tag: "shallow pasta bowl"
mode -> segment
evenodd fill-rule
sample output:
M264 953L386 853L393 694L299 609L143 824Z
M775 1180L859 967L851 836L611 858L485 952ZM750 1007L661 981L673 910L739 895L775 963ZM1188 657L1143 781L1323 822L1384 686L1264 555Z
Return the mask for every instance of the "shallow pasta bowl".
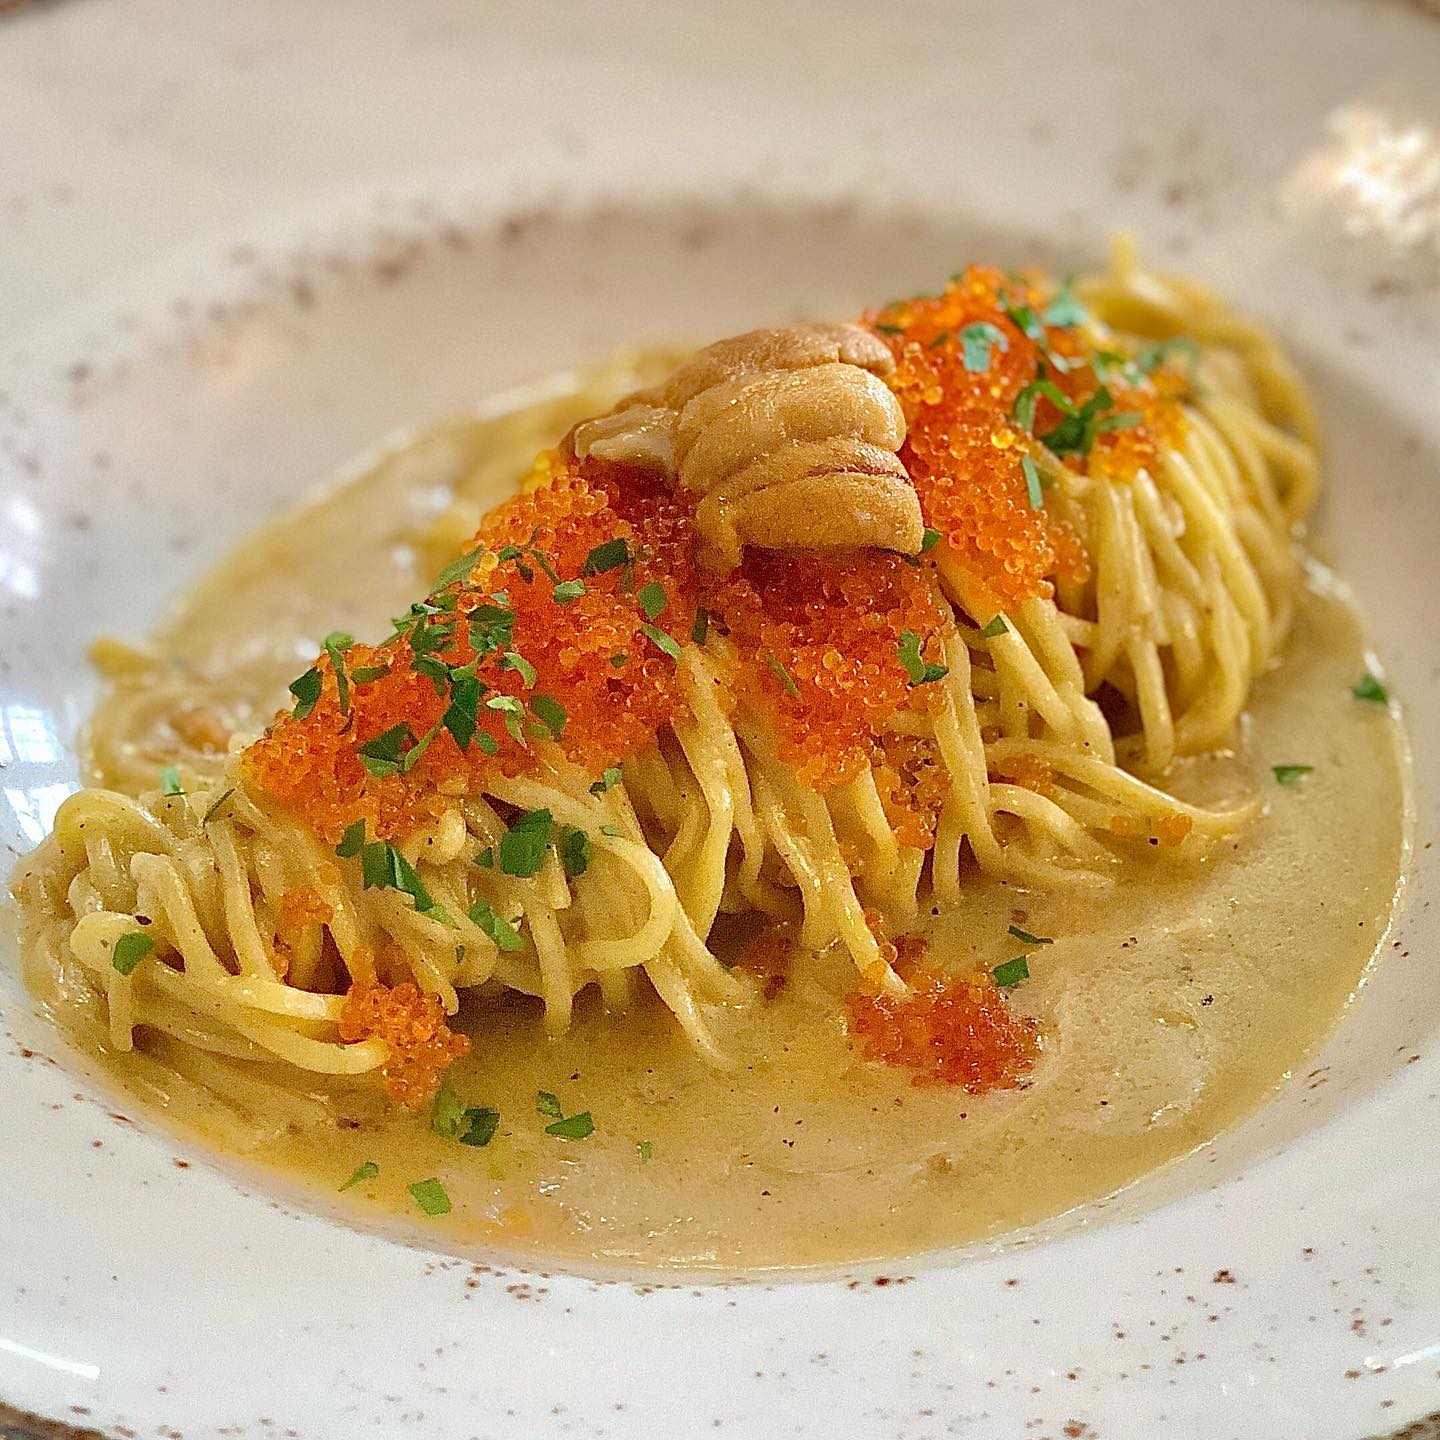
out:
M1440 111L1432 94L1440 21L1400 4L1039 7L1023 20L978 6L653 12L646 6L475 13L467 5L249 6L241 15L118 0L35 10L0 26L0 134L15 137L0 185L8 242L1 269L0 529L0 836L17 852L35 843L77 773L70 748L94 689L81 656L97 629L143 633L171 595L246 531L380 437L623 344L700 338L923 285L967 256L1093 262L1112 227L1129 227L1156 262L1197 273L1281 332L1317 389L1329 452L1321 543L1356 589L1412 726L1420 797L1409 898L1387 957L1309 1071L1238 1131L1118 1197L999 1247L775 1284L526 1274L338 1225L138 1124L36 1018L7 965L3 975L0 1397L34 1417L109 1434L504 1434L1225 1435L1371 1436L1440 1410L1440 1255L1433 1241L1440 1139L1433 915L1436 673L1425 577L1439 523L1436 339L1440 338Z

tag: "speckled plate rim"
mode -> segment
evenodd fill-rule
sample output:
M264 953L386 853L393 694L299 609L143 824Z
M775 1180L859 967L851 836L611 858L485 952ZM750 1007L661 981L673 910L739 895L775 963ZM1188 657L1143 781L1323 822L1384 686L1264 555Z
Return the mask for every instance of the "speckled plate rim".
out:
M1423 165L1440 117L1431 82L1440 26L1401 4L1215 4L1202 16L1132 4L1038 5L1030 22L1068 63L1037 88L1011 21L982 5L762 9L745 3L680 14L627 3L587 16L550 3L478 13L458 0L413 6L257 3L231 15L155 0L38 9L0 32L0 131L28 139L0 178L0 303L11 318L0 351L0 472L6 599L0 703L32 693L34 616L16 589L81 576L76 602L143 619L188 560L166 560L126 592L84 566L94 542L62 527L47 452L72 453L93 375L159 337L214 333L174 304L251 293L263 308L284 288L302 310L296 257L367 249L376 275L454 234L574 224L688 202L698 219L731 206L910 212L956 210L1015 237L1064 232L1066 251L1093 249L1114 223L1235 293L1386 408L1395 430L1395 490L1333 505L1330 541L1377 621L1418 741L1422 847L1434 829L1433 648L1412 578L1440 530L1436 494L1413 482L1435 458L1438 185ZM119 1121L38 1034L8 980L0 1056L0 1393L21 1410L110 1434L382 1434L845 1435L1370 1435L1440 1408L1440 1257L1432 1240L1440 1153L1428 899L1434 875L1423 848L1397 950L1311 1076L1318 1101L1275 1105L1237 1136L1214 1189L1173 1175L1174 1201L1025 1249L781 1285L612 1284L484 1267L390 1243L256 1197L144 1129ZM72 732L84 685L72 653L40 685ZM858 56L906 74L905 95L855 82ZM1385 163L1350 182L1367 132Z

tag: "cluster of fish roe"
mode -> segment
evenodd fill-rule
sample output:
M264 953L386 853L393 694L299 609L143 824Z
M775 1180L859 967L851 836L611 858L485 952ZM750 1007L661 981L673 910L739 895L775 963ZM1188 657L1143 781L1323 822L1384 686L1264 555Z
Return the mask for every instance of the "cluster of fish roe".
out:
M864 1059L915 1071L914 1083L959 1085L974 1095L1021 1086L1032 1073L1040 1051L1038 1028L1031 1019L1016 1014L993 982L952 977L907 966L908 994L898 997L863 990L851 993L845 1002L850 1043Z
M413 982L405 981L392 988L373 982L357 982L346 995L338 1027L341 1040L349 1044L375 1038L385 1041L390 1053L379 1074L387 1091L398 1103L415 1108L431 1097L445 1068L469 1051L470 1040L449 1030L440 1001L422 992Z
M556 456L547 483L511 498L492 512L476 537L469 569L462 560L382 645L331 646L310 672L318 696L307 709L303 684L295 713L284 713L244 757L246 777L333 843L358 819L381 839L398 839L441 811L452 796L482 789L487 776L522 774L534 768L547 744L592 776L651 743L662 725L687 712L686 684L675 657L676 642L691 631L696 604L689 501L638 472Z
M943 764L938 745L930 738L889 732L879 737L874 748L871 763L877 789L888 822L899 844L920 849L933 847L939 813L951 790L950 776Z
M707 592L705 600L728 632L740 659L733 680L739 699L771 719L780 755L812 789L825 789L857 777L869 762L880 734L899 709L940 703L935 684L916 684L902 657L902 639L914 636L920 663L939 665L942 637L953 628L953 613L939 591L933 561L910 562L893 553L866 549L835 555L798 554L751 549L740 567Z
M1090 565L1079 536L1035 501L1034 484L1026 475L1023 461L1043 458L1041 437L1056 435L1055 455L1063 463L1123 477L1153 463L1159 446L1170 443L1183 421L1176 399L1184 384L1174 373L1143 374L1120 355L1103 357L1090 346L1079 326L1084 314L1067 291L1059 295L1037 275L1009 276L995 268L972 266L953 278L943 293L896 303L864 316L896 356L896 370L890 380L910 428L900 455L916 487L925 521L945 538L955 558L996 611L1010 609L1029 598L1052 595L1054 578L1084 580ZM1094 398L1089 426L1072 418L1069 437L1056 429Z

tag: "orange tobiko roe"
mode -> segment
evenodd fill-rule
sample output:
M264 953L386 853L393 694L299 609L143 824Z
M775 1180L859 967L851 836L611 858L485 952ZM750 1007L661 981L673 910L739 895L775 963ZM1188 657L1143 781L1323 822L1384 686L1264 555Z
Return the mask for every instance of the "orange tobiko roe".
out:
M1050 380L1073 401L1081 404L1100 388L1085 344L1074 327L1042 324L1041 317L1055 291L1037 275L1014 277L991 267L972 266L954 277L942 294L899 302L865 315L865 322L890 345L897 367L890 381L910 428L900 455L915 485L925 521L944 537L958 562L997 614L1032 598L1053 595L1052 577L1084 581L1090 563L1079 537L1063 522L1031 504L1021 459L1038 447L1012 414L1021 391L1038 377ZM1132 387L1110 373L1107 382L1118 412L1139 413L1140 426L1101 433L1088 457L1065 457L1066 464L1103 468L1106 475L1123 478L1154 462L1158 446L1170 441L1184 420L1176 400L1183 382L1163 373ZM1041 435L1061 422L1061 411L1047 398L1038 399L1033 430ZM1069 367L1062 371L1047 361L1047 353Z
M862 1058L915 1071L914 1084L957 1084L975 1095L1022 1085L1032 1073L1040 1051L1038 1027L1032 1020L1014 1013L999 988L989 981L951 977L932 971L911 968L905 976L910 992L898 997L864 990L851 993L845 1000L850 1041Z
M377 1037L389 1047L389 1055L380 1072L385 1087L395 1101L413 1108L423 1103L434 1093L443 1070L470 1050L470 1040L449 1030L440 1001L422 992L413 982L406 981L392 988L376 982L356 982L346 995L338 1027L341 1040L349 1044Z

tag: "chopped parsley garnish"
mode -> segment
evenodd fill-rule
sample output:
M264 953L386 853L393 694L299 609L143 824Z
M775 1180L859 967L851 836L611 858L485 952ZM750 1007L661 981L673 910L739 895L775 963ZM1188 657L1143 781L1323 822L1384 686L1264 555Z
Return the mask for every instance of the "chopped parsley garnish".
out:
M904 327L898 325L886 323L876 323L874 327L878 332L889 335L899 335L904 333Z
M1027 305L1012 306L1006 305L1005 314L1025 336L1043 347L1047 344L1047 337L1043 326L1031 307Z
M354 644L353 637L344 632L335 631L329 633L322 642L322 647L330 659L337 686L337 696L341 715L348 715L350 708L350 691L346 668L345 652Z
M470 919L496 946L501 952L510 953L518 952L524 948L524 941L516 927L508 920L498 914L486 900L479 898L471 905L467 913Z
M475 736L479 724L478 711L485 686L473 676L463 675L451 680L449 703L442 719L443 726L450 734L461 751L467 750Z
M296 700L292 712L294 718L303 720L312 713L321 695L323 688L323 678L318 668L312 667L288 685L288 690Z
M536 1109L539 1114L551 1119L553 1123L545 1127L545 1133L570 1139L584 1139L594 1131L594 1125L590 1112L586 1111L566 1117L557 1096L553 1092L539 1091L536 1097Z
M993 347L998 346L1003 354L1008 351L1009 340L998 327L989 322L978 322L966 326L961 332L963 362L967 371L977 373L988 370L991 363Z
M923 530L919 554L926 554L939 543L942 537L938 530L928 527Z
M635 597L649 620L654 621L664 609L667 603L665 587L657 580L644 585Z
M1013 417L1023 429L1033 432L1036 406L1040 398L1046 398L1065 415L1074 414L1074 407L1068 396L1056 385L1048 379L1041 378L1030 382L1019 391L1012 412Z
M524 741L522 726L524 708L521 702L514 697L506 695L491 695L483 702L486 708L501 714L507 731L512 738L523 745Z
M519 674L526 687L530 688L534 686L538 677L534 666L518 652L510 651L504 654L499 663L501 668L512 670Z
M119 936L114 944L112 952L112 967L123 976L130 976L145 957L150 954L154 947L154 941L151 936L139 931L132 931Z
M664 653L678 663L681 658L681 649L678 643L667 633L652 624L643 623L639 626L643 634Z
M549 732L553 739L559 740L563 734L568 717L567 712L561 702L546 694L536 694L531 697L530 708L534 715Z
M342 858L352 858L360 853L364 843L366 822L362 819L354 822L346 829L339 844L335 848L335 854Z
M548 809L542 808L526 812L515 820L499 843L498 856L501 872L523 878L532 878L542 866L550 840L553 823L552 812Z
M915 632L907 630L900 633L897 645L897 656L906 671L911 687L937 682L949 674L948 666L929 663L923 659L921 639Z
M621 668L627 663L628 657L627 653L623 652L619 652L609 657L609 663L612 667L617 669Z
M708 610L701 608L697 608L691 630L692 641L697 645L705 645L708 636L709 620Z
M357 685L365 685L382 678L390 673L390 667L387 663L373 666L358 667L350 673L351 680Z
M1306 764L1283 764L1272 767L1272 772L1277 782L1282 785L1292 785L1305 775L1312 773L1314 766Z
M494 851L492 846L486 846L473 857L473 863L482 868L494 868Z
M628 541L623 538L615 538L594 547L587 556L582 569L582 575L589 576L618 568L626 564L632 558Z
M595 796L603 793L622 781L623 773L620 767L613 766L605 769L599 778L589 786L589 792Z
M998 614L982 628L980 633L983 638L992 639L1007 633L1009 628L1003 614Z
M1389 696L1385 687L1373 673L1368 672L1352 686L1351 692L1354 697L1359 700L1382 704L1388 703Z
M927 348L938 348L948 340L950 335L949 329L941 331L927 343Z
M175 765L163 766L160 772L162 794L166 796L179 796L186 793L182 783L179 767Z
M767 665L789 695L793 698L799 698L800 692L795 681L786 667L776 658L772 656L766 656Z
M431 588L431 593L443 590L453 583L466 581L485 551L485 546L481 546L461 555L444 567L435 580Z
M499 598L493 595L490 602L477 607L467 617L470 643L478 658L497 651L506 651L512 649L515 614L507 605L495 603Z
M557 604L568 604L581 597L585 592L585 585L583 580L576 579L556 583L553 588L552 595Z
M625 832L619 827L609 824L600 826L600 833L608 837L615 838L625 838Z
M1108 431L1132 428L1143 422L1143 416L1133 412L1113 413L1114 399L1107 387L1102 385L1078 410L1072 406L1055 428L1038 437L1053 453L1086 455L1090 452L1099 434Z
M230 787L220 793L207 809L202 819L202 825L207 825L216 818L221 809L232 799L235 793L235 787Z
M653 1156L653 1142L647 1139L638 1142L636 1147L639 1158L642 1162L648 1162Z
M581 1140L588 1137L593 1133L595 1126L590 1112L586 1111L559 1120L545 1127L545 1134L572 1140Z
M410 1184L407 1189L419 1207L426 1215L434 1217L450 1213L452 1206L446 1190L437 1177L432 1177Z
M568 828L560 848L563 866L567 875L573 878L584 874L589 867L590 855L590 842L588 834L582 828Z
M1033 458L1027 454L1022 457L1021 464L1026 483L1028 500L1032 509L1042 508L1044 501L1043 485Z
M474 1148L480 1148L488 1145L496 1133L500 1119L500 1113L491 1107L468 1107L465 1112L466 1127L456 1137L461 1143Z
M1048 945L1054 943L1051 938L1037 936L1028 932L1016 925L1012 924L1008 928L1008 934L1017 939L1023 944L1030 946L1037 946Z
M386 841L367 842L361 847L362 888L392 888L411 896L417 913L425 913L439 908L411 864L398 849Z
M401 771L407 744L413 746L414 737L408 723L400 722L359 747L358 754L365 769L373 776L381 777L395 774Z
M1173 354L1178 352L1187 355L1193 368L1201 350L1197 342L1187 337L1173 337L1166 340L1146 344L1138 350L1133 363L1140 374L1149 375Z
M992 974L995 984L1003 988L1012 988L1030 976L1028 961L1026 955L1020 955L994 968Z
M377 1178L381 1170L377 1163L367 1160L357 1167L347 1181L338 1188L342 1192L356 1185Z
M431 1121L432 1129L443 1138L456 1140L463 1144L478 1148L488 1144L496 1132L500 1117L499 1112L489 1107L465 1107L447 1081L442 1084L434 1102Z
M1065 283L1043 312L1042 317L1045 325L1066 328L1083 323L1087 317L1087 312L1073 292L1071 279L1067 279Z

